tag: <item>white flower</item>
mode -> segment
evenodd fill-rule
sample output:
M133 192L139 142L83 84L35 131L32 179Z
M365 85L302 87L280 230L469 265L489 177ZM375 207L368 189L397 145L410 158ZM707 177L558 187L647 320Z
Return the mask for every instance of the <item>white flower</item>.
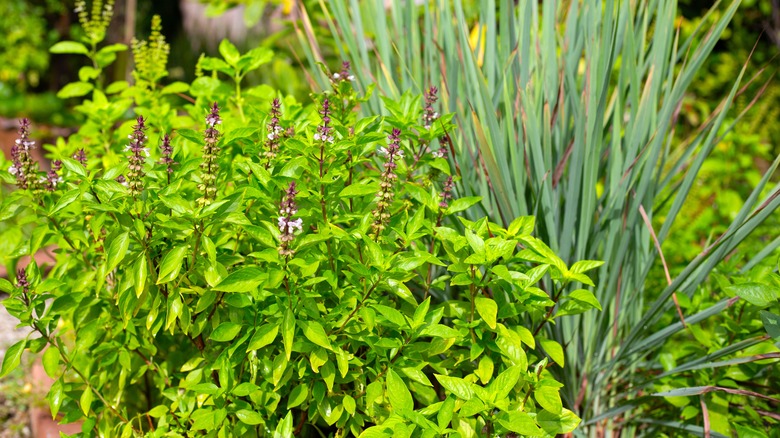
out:
M313 138L315 139L313 140L320 140L321 136L320 133L315 133Z
M432 156L436 158L442 158L444 155L444 151L440 149L441 150L434 151L432 152Z
M9 173L13 174L11 175L16 175L19 171L19 169L12 165L9 169Z
M328 142L332 143L334 142L334 138L333 136L329 136L327 139Z
M269 133L268 136L267 136L269 140L274 140L276 136L275 133Z
M296 220L288 223L291 228L297 228L300 232L302 229L302 219L300 218Z
M338 79L340 78L340 74L338 73L334 73L333 76L334 79Z
M386 156L388 153L387 149L384 147L380 147L378 151L379 154L383 156Z
M355 76L354 75L350 75L346 78L350 81L351 81L355 80Z

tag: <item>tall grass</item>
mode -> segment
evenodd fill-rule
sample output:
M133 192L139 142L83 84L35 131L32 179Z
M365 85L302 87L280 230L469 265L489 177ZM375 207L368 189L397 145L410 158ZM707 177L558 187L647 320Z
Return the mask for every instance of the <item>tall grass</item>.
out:
M652 383L653 377L635 372L640 361L654 361L654 353L670 336L727 308L733 301L725 299L699 314L676 316L676 323L658 329L658 321L668 313L676 315L675 294L693 294L713 268L780 205L779 187L766 187L780 160L776 159L724 234L685 267L664 290L649 290L644 286L650 270L676 222L686 222L686 201L704 161L718 142L727 115L743 81L744 68L713 116L687 141L678 146L672 141L683 98L741 2L713 5L711 25L682 41L675 25L677 1L663 0L502 1L489 0L473 3L469 17L461 1L391 2L386 10L384 1L333 0L320 3L343 58L351 60L360 86L376 85L384 94L397 96L410 89L418 93L431 84L441 87L444 110L454 112L460 129L455 135L461 195L483 195L483 208L494 220L505 224L517 215L536 215L538 234L568 263L586 259L606 261L597 274L597 296L604 308L549 325L549 336L566 346L566 365L562 372L565 402L583 417L582 434L635 433L640 424L654 424L652 414L636 409L642 402L637 393ZM305 9L298 33L314 72L322 52ZM718 358L753 344L749 342L677 366L674 372L715 363ZM652 230L653 217L663 208L666 218L659 230ZM702 428L667 422L661 426L699 432ZM371 111L382 111L382 100L374 96L367 104ZM325 88L328 80L322 75L313 77Z

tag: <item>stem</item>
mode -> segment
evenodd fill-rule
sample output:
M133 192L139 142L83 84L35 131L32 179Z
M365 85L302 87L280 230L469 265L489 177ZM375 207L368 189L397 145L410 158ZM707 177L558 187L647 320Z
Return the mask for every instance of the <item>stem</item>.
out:
M348 323L360 309L368 298L378 285L381 279L381 276L365 293L359 304L356 307L348 316L346 320L342 324L333 334L337 335L342 332Z
M243 99L241 95L241 89L240 84L243 77L242 75L236 75L235 79L236 87L236 102L238 111L241 118L242 122L246 122L242 105Z

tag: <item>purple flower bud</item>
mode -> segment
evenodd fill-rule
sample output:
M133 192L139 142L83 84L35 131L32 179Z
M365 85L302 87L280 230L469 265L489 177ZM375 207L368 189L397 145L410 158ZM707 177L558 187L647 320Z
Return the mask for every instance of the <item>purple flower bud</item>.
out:
M143 190L143 179L145 175L144 166L146 157L149 157L149 150L144 145L147 138L144 132L146 129L144 117L140 116L136 119L137 123L133 128L133 132L130 136L130 142L125 149L130 152L128 159L129 166L128 167L127 181L130 194L134 197L138 196Z
M29 291L29 286L30 286L25 269L18 269L17 272L17 279L16 286L23 289L23 291L26 295Z
M63 180L58 174L59 170L61 170L62 162L59 160L55 160L52 164L51 169L47 172L46 181L46 185L45 187L47 191L53 192L56 188Z
M448 208L448 201L452 199L453 181L452 176L448 177L443 186L443 190L441 194L440 193L441 199L439 206L442 210Z
M166 166L166 170L169 175L173 173L173 165L179 164L172 159L173 149L171 145L171 140L169 134L165 134L162 139L162 142L160 147L162 156L158 163Z
M82 164L82 166L86 168L87 166L87 157L84 149L82 148L77 151L77 152L73 154L72 158L81 164Z
M396 160L403 158L403 152L400 147L400 129L394 128L388 137L389 143L387 147L380 148L380 153L386 157L386 161L383 165L384 169L380 177L380 190L377 194L377 205L373 211L374 221L372 224L372 230L375 240L378 240L380 234L389 220L390 216L389 210L394 196L393 188L394 184L398 177L394 170L397 168Z
M203 161L200 165L201 171L201 183L197 186L204 195L198 201L199 205L204 206L210 204L216 197L217 190L216 185L218 166L218 159L220 148L216 145L219 139L220 133L215 126L221 124L221 119L219 115L219 108L217 102L214 102L206 119L207 128L204 133Z
M11 149L11 156L12 164L8 171L16 177L17 186L22 189L35 189L38 183L37 178L37 164L32 157L31 152L35 147L35 142L29 139L30 121L26 118L20 119L19 137L15 142Z
M297 193L295 182L291 182L287 190L285 190L282 201L280 205L280 210L278 220L278 224L280 231L280 238L281 244L279 248L280 255L284 257L291 257L295 252L290 248L290 244L294 238L294 232L302 230L302 219L299 218L294 220L293 217L298 212L295 200Z

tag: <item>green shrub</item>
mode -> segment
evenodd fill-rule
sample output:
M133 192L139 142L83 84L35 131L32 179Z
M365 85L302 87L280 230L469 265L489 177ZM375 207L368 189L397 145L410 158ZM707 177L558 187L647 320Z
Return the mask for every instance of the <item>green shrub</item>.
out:
M17 271L14 283L0 279L6 309L37 334L12 346L4 357L0 377L17 367L24 351L43 352L43 367L55 381L47 398L53 414L68 422L82 419L85 434L107 436L205 434L209 436L344 436L531 435L552 436L573 431L580 419L562 405L559 383L550 371L565 365L563 346L545 335L544 327L601 306L587 287L594 284L585 273L602 263L582 260L568 267L547 245L533 236L534 218L518 217L504 227L484 219L472 221L458 216L481 198L453 196L454 175L444 156L450 148L451 117L436 114L434 88L422 98L408 93L384 103L391 115L358 117L353 110L366 100L353 91L349 66L330 76L330 92L313 95L314 104L303 105L263 87L241 88L242 75L265 64L272 55L265 49L242 54L227 40L220 45L221 58L203 58L201 68L212 73L189 84L158 85L164 75L165 45L157 35L149 44L135 43L137 84L101 84L102 70L121 47L58 43L58 51L83 53L96 62L82 81L66 86L73 96L92 96L78 107L88 118L78 133L52 147L55 164L45 175L28 153L34 145L24 121L10 167L0 178L21 188L3 199L1 209L29 218L36 225L14 253L17 258L47 249L55 252L55 266L40 266L34 261ZM132 103L138 116L126 121Z
M665 413L637 407L646 401L629 388L645 388L658 364L659 352L669 338L693 324L724 311L732 298L717 290L717 303L695 314L685 314L677 303L693 296L712 270L780 207L780 186L772 183L780 158L775 158L759 176L721 228L709 223L709 230L718 229L710 244L672 270L659 288L646 282L649 270L664 262L658 249L680 236L671 232L686 227L692 207L688 200L708 157L742 114L727 120L746 68L729 80L728 94L693 135L680 145L675 131L685 98L741 2L716 3L702 22L683 39L677 29L677 0L627 2L598 0L525 2L491 1L392 2L360 2L337 0L321 3L326 24L332 31L339 51L353 62L359 87L374 86L393 97L411 88L422 91L428 83L442 84L444 110L452 112L459 130L453 134L453 161L462 172L461 195L482 195L481 211L467 212L506 225L517 215L537 215L539 236L567 263L581 259L605 260L597 272L596 294L605 311L580 314L546 327L549 336L566 347L567 366L554 372L564 384L563 403L583 417L582 433L594 436L638 434L649 421L657 420ZM313 67L323 51L306 18L298 29L302 50ZM692 425L707 433L703 415L665 426L670 434ZM362 110L382 114L386 100L374 96ZM772 415L764 416L766 430L771 429ZM708 360L721 358L727 352L715 352ZM664 221L654 230L653 224L662 214ZM700 359L693 355L684 359L693 363Z

